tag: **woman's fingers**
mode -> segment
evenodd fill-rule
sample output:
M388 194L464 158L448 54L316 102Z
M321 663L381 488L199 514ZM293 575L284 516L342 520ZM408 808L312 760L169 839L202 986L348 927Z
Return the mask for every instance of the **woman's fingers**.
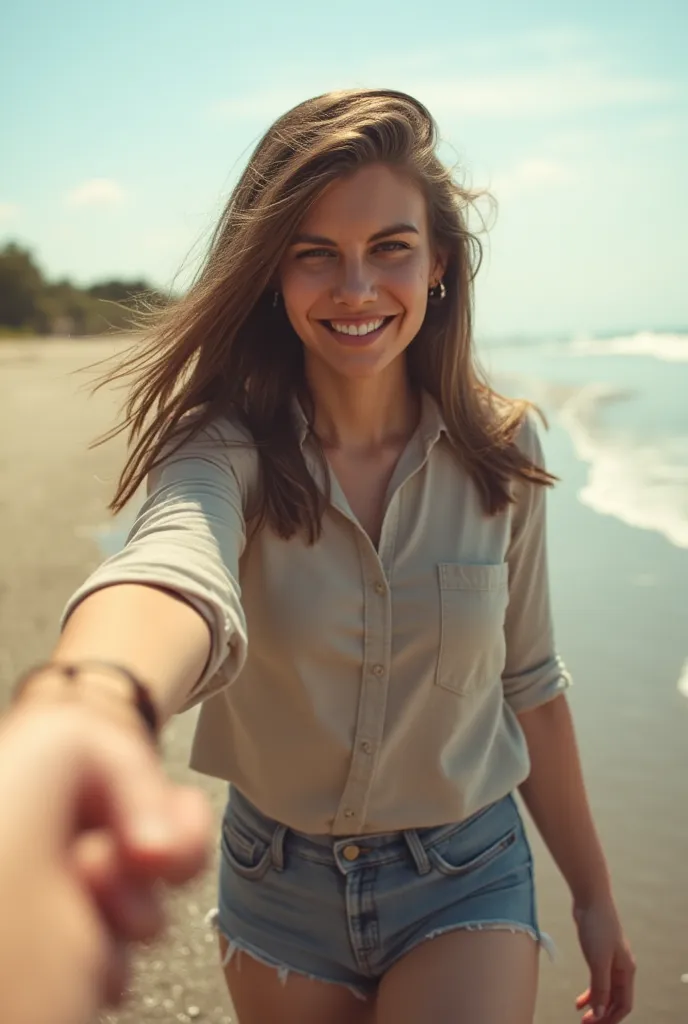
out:
M60 760L57 774L54 811L61 805L58 825L63 831L63 841L69 846L84 833L107 830L117 842L121 854L136 873L158 877L174 885L186 882L204 868L211 854L212 818L209 804L201 791L173 784L166 774L158 756L144 737L104 720L88 709L75 709L70 718L65 718L65 732L69 732L68 756Z
M199 790L174 785L167 777L159 760L137 737L116 733L110 737L112 748L90 753L95 763L90 785L98 791L101 826L111 827L120 841L122 855L130 860L133 868L143 874L154 875L172 884L180 884L189 880L205 867L209 859L212 830L212 817L207 800Z
M592 1022L602 1021L606 1024L618 1024L628 1016L633 1008L634 993L635 964L628 950L624 950L615 957L613 966L609 972L610 982L609 996L601 1014L595 1012L595 1008L600 1006L600 986L595 990L593 986L579 995L576 1001L576 1009L582 1010L589 1006L589 1012L584 1015L582 1024L592 1024Z
M75 844L72 853L73 866L79 881L94 901L109 931L115 939L122 942L148 942L158 936L166 924L162 895L158 884L154 878L138 876L127 870L110 835L105 831L84 834Z
M590 1005L590 990L588 989L579 995L576 1000L576 1007L579 1011Z
M130 964L130 954L128 944L112 938L103 987L102 1000L103 1005L118 1006L124 999L129 982Z
M202 794L191 788L172 786L165 779L166 791L160 801L159 811L160 827L151 825L149 818L143 827L137 825L131 815L132 827L125 832L124 842L126 853L133 866L143 874L153 874L174 885L182 884L194 877L207 865L210 855L209 837L212 833L212 817L209 806Z
M624 949L617 957L612 973L612 1004L609 1015L609 1024L617 1024L628 1016L633 1008L635 981L635 963L629 951Z
M600 1021L604 1020L610 1004L611 994L611 963L605 959L591 965L591 980L589 1004L593 1015L587 1018L592 1021Z

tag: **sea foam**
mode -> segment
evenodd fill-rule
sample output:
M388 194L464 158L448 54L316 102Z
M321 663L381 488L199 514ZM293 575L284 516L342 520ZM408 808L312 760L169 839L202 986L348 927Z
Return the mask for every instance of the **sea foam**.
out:
M687 698L688 698L688 659L686 659L678 683L678 689L681 694Z
M657 531L678 548L688 548L688 437L663 437L644 442L607 430L600 424L601 405L626 397L622 393L606 384L592 383L580 388L567 398L559 408L560 420L570 434L577 456L589 465L588 480L578 495L582 502L599 513L613 516L634 527Z
M666 362L688 362L688 335L684 334L655 333L647 331L625 336L606 338L580 337L571 342L569 353L578 356L602 356L606 355L649 356Z

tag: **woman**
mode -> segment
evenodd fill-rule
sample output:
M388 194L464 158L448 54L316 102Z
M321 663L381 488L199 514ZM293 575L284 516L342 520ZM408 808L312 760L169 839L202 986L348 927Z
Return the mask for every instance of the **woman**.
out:
M533 1018L541 937L536 917L531 855L513 794L519 789L572 892L575 920L591 973L590 989L577 1001L587 1020L620 1021L630 1010L633 964L618 920L605 861L588 810L565 693L569 679L553 647L545 553L545 489L551 482L526 404L499 399L477 375L472 349L471 298L480 249L465 220L474 196L460 188L436 156L436 127L423 105L392 91L354 91L313 98L280 118L259 144L227 205L203 269L188 295L161 313L145 346L123 368L136 378L125 418L134 444L112 507L118 511L147 477L149 492L124 550L100 567L69 602L53 666L41 676L55 686L60 664L104 660L133 675L141 710L159 721L203 701L191 756L194 768L232 783L223 829L218 926L227 981L241 1024L264 1022L525 1024ZM82 671L82 698L107 713L102 668Z

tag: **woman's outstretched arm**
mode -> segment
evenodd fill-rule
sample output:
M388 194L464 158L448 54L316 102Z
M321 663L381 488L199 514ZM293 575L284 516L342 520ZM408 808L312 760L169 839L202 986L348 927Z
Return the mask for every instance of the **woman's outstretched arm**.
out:
M186 443L149 475L147 495L123 548L97 568L69 600L63 616L63 629L51 659L59 663L110 662L129 670L148 686L161 722L230 683L243 666L247 649L246 625L239 587L239 560L245 547L244 495L235 467L242 454L218 428ZM111 701L113 688L93 675L94 686L78 686L92 701ZM35 693L58 685L58 674L42 673L30 686Z
M91 593L75 609L68 619L51 659L59 663L78 663L90 661L107 661L124 666L146 683L156 706L161 725L178 710L202 675L210 654L211 636L209 625L196 608L171 592L148 585L124 583L104 587ZM108 692L99 687L93 689L92 699L107 699Z

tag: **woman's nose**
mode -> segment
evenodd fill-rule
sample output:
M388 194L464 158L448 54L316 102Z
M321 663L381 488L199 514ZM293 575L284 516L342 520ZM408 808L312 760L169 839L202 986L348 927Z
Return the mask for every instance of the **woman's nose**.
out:
M374 300L377 296L377 285L373 270L362 260L341 261L333 291L334 300L344 305L355 306Z

